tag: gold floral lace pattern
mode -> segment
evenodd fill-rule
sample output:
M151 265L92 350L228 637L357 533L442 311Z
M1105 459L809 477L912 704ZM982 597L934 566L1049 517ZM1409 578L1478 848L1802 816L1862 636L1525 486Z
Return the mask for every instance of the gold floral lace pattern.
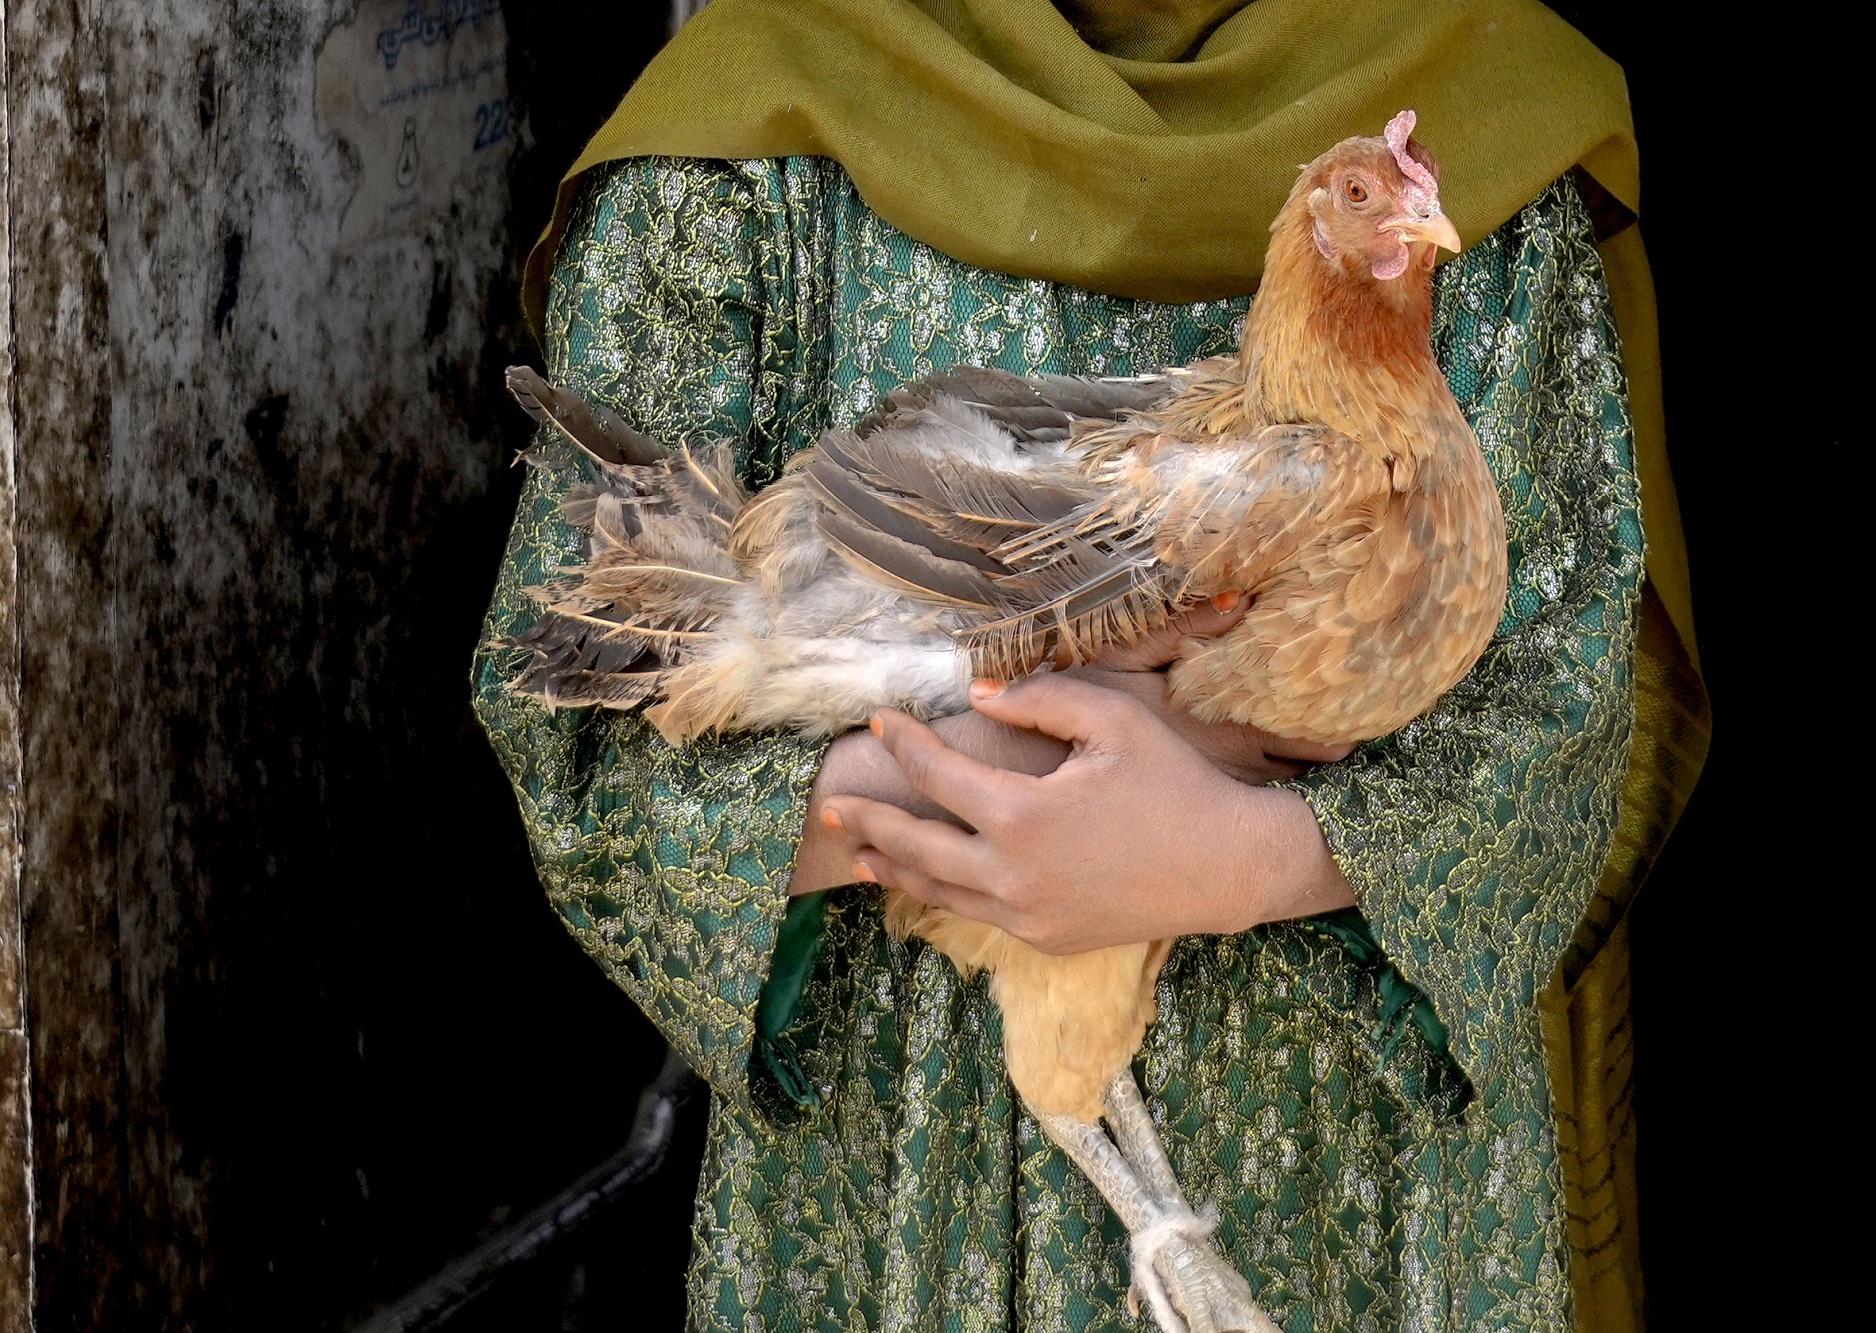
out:
M1219 1241L1289 1332L1562 1329L1570 1317L1558 1168L1533 997L1572 935L1610 836L1629 732L1631 629L1642 547L1614 334L1586 217L1563 182L1441 274L1437 345L1500 479L1512 535L1512 597L1499 637L1472 677L1419 723L1295 784L1314 805L1373 931L1313 920L1179 943L1137 1069L1189 1193L1220 1207ZM577 938L710 1080L717 1094L697 1218L690 1321L698 1329L1123 1329L1126 1237L1103 1203L1011 1101L994 1005L930 949L885 938L875 894L853 888L832 895L813 972L781 1045L819 1104L803 1110L751 1059L756 1019L819 746L777 736L735 737L673 752L632 716L548 712L505 689L514 661L491 649L477 660L478 708L515 788L550 898ZM638 159L595 173L563 245L550 303L549 370L661 439L732 439L758 484L827 425L849 422L903 380L961 360L1029 371L1127 374L1227 349L1247 301L1156 306L975 270L911 240L871 214L836 164ZM554 506L572 471L542 468L529 481L489 617L492 642L534 614L524 588L584 554ZM1416 987L1431 999L1457 1062L1403 1013Z

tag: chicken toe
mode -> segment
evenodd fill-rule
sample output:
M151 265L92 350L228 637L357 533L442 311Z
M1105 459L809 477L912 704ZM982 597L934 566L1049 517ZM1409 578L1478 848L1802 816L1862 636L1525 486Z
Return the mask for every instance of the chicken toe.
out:
M1135 1305L1142 1295L1164 1333L1284 1333L1256 1302L1243 1276L1216 1252L1207 1237L1211 1224L1200 1222L1198 1227L1166 1237L1149 1257L1136 1236L1134 1286L1129 1305Z
M1035 1112L1039 1125L1098 1189L1129 1231L1133 1277L1128 1306L1137 1314L1144 1304L1163 1333L1283 1333L1257 1305L1244 1278L1216 1253L1209 1240L1212 1223L1193 1212L1181 1193L1130 1073L1123 1073L1109 1091L1109 1123L1124 1121L1140 1155L1132 1161L1099 1126L1065 1116ZM1116 1098L1114 1090L1123 1080L1127 1087Z

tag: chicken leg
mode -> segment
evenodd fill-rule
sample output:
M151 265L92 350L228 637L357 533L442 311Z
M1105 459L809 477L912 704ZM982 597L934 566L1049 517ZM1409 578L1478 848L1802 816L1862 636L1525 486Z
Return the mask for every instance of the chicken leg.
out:
M1130 1232L1132 1272L1129 1306L1137 1314L1143 1298L1163 1333L1283 1333L1257 1305L1244 1278L1218 1255L1208 1240L1213 1225L1192 1210L1177 1182L1130 1070L1123 1070L1108 1088L1105 1115L1121 1146L1098 1126L1067 1116L1032 1111L1042 1129L1094 1184Z

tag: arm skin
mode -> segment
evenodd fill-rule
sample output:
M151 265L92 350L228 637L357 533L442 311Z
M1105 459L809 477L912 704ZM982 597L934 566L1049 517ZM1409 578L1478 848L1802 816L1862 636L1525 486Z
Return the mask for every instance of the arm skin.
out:
M790 892L797 895L859 880L880 882L934 905L995 924L1046 952L1065 953L1184 934L1237 932L1262 923L1350 907L1355 901L1306 802L1292 793L1261 786L1348 751L1276 741L1250 728L1198 722L1171 707L1163 672L1182 634L1217 634L1238 618L1234 611L1203 611L1096 667L1014 683L978 682L972 689L973 712L925 726L900 713L881 713L872 730L849 733L831 747L817 780Z

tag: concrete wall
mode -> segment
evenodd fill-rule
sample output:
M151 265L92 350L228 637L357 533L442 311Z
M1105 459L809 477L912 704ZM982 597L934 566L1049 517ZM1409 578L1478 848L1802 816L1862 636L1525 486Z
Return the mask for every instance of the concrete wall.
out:
M524 1207L615 1147L659 1052L637 1015L581 958L545 909L502 782L467 712L467 663L516 490L508 464L523 424L499 393L499 368L526 353L512 283L551 178L578 143L535 144L509 71L553 69L533 51L518 61L497 0L0 0L5 89L0 101L0 362L7 374L0 428L0 1330L338 1327L409 1286L511 1209ZM516 19L548 50L577 40L593 6L535 7ZM626 48L588 97L603 109L649 52ZM526 179L531 203L511 226L511 181Z

